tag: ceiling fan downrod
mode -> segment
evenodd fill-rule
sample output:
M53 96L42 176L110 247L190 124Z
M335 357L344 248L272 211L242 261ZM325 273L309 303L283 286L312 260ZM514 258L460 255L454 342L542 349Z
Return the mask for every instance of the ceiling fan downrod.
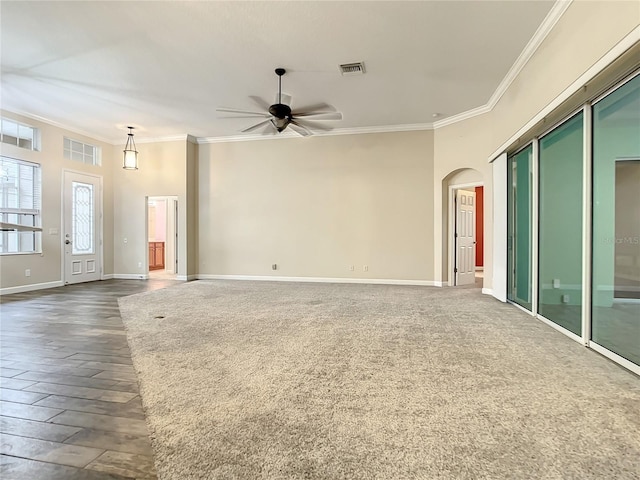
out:
M281 98L281 86L282 76L286 73L285 69L280 67L275 69L275 73L278 75L279 79L279 86L278 99L278 103L281 104L282 103Z
M275 118L271 120L278 132L282 132L292 120L292 115L291 108L287 105L282 104L282 89L281 87L282 77L287 71L283 68L276 68L275 71L279 78L278 103L270 106L269 109L269 113Z

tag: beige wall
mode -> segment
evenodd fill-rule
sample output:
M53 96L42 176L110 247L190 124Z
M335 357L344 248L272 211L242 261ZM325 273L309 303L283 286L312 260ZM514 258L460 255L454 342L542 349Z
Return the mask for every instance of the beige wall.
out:
M229 143L199 145L199 273L211 275L269 275L293 277L358 278L432 281L433 215L430 190L433 179L433 131L298 138ZM278 270L272 271L272 264L278 264Z
M452 263L450 245L452 241L453 232L450 223L450 203L448 187L456 184L481 181L484 187L484 288L491 288L492 268L492 209L493 205L492 192L492 169L486 158L490 152L490 145L487 133L490 123L488 119L489 113L439 129L435 131L434 154L435 158L433 192L434 211L436 215L434 227L434 276L437 281L452 282L450 271Z
M637 1L610 1L574 0L570 6L491 112L490 121L491 151L495 150L593 65L636 27L640 21L640 7Z
M65 169L102 177L103 181L103 247L104 257L103 262L104 274L108 275L113 272L113 178L111 164L114 147L109 144L35 120L8 112L2 111L2 116L13 119L39 129L41 137L41 151L31 151L5 144L0 144L0 153L4 156L40 164L42 177L42 254L16 255L0 255L0 288L4 289L43 284L59 283L63 281L62 261L63 255L62 239L64 235L62 223L62 177ZM63 150L63 140L65 136L75 140L102 147L102 166L86 165L80 162L64 159ZM25 277L25 269L31 269L31 277ZM52 229L57 230L58 234L49 234Z
M139 170L122 170L122 154L123 146L116 148L113 162L114 192L114 219L113 234L114 256L114 272L115 276L145 277L148 272L147 215L147 196L178 196L178 275L187 276L188 241L187 208L187 141L175 141L138 144L139 158Z
M199 209L198 162L198 145L191 142L187 142L186 160L187 202L187 270L186 274L190 278L195 278L198 273L198 258L199 232L198 213Z

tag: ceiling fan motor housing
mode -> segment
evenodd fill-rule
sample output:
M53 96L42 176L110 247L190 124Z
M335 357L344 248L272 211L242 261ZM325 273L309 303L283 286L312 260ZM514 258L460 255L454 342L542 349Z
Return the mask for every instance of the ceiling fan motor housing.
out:
M291 108L286 105L278 103L270 106L269 108L269 112L273 117L272 122L278 131L281 132L285 129L292 119L292 115Z

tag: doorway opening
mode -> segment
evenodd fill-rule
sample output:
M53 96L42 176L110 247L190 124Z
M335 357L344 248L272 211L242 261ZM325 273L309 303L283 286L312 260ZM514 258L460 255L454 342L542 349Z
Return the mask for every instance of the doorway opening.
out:
M149 196L147 200L147 234L148 268L149 278L176 279L178 270L178 239L177 216L178 209L177 196Z
M470 182L462 184L449 185L448 203L449 207L448 249L449 253L449 286L469 286L482 289L484 282L484 190L482 182Z

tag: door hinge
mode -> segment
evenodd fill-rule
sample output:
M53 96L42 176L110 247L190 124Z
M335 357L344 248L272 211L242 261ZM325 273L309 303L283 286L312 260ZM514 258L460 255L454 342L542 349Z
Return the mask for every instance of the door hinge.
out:
M456 268L454 268L454 273L457 273L458 271L458 269Z

